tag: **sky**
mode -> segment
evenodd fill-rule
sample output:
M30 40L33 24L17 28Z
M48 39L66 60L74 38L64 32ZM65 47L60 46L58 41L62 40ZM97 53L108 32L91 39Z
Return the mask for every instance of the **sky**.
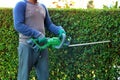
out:
M119 1L120 3L120 0L94 0L94 1L96 8L102 8L103 4L110 6L112 5L113 1ZM8 7L13 8L15 5L19 0L0 0L0 7ZM88 0L73 0L76 1L76 7L85 8L86 8ZM42 3L44 3L48 8L52 0L37 0L40 1ZM54 1L55 1L56 0L54 0Z
M13 8L18 1L21 1L19 0L0 0L0 7L8 7ZM40 3L44 3L46 5L50 3L50 0L39 0L37 0L42 2Z
M18 0L0 0L0 7L14 7L14 6Z

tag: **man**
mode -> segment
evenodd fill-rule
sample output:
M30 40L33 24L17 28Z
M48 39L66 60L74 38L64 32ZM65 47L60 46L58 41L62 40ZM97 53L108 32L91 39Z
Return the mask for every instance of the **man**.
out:
M37 1L37 0L25 0L23 1L19 1L16 5L13 10L14 26L15 30L19 33L19 45L18 49L19 63L18 75L17 79L20 80L28 80L29 78L29 74L33 66L34 67L35 67L36 72L38 80L48 80L49 75L48 68L48 53L47 49L42 50L38 52L39 51L36 51L28 45L27 41L31 38L34 38L38 40L39 41L45 42L46 41L45 32L45 28L51 32L57 35L59 35L59 37L63 37L62 36L61 34L65 33L64 29L61 27L54 25L51 20L49 16L48 10L47 9L43 4L39 4Z

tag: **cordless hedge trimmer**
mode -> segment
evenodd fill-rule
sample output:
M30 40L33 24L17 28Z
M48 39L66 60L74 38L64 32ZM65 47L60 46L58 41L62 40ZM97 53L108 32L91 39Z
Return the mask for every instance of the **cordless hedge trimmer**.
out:
M82 46L91 45L105 43L110 43L111 41L110 40L104 41L92 42L88 43L76 44L70 44L71 38L67 38L66 40L66 35L64 34L62 34L62 39L61 39L58 37L47 38L47 42L46 43L41 45L41 43L38 43L36 39L30 38L32 39L28 40L28 44L33 47L35 44L35 47L37 47L41 50L51 46L54 48L59 49L63 47L71 47Z

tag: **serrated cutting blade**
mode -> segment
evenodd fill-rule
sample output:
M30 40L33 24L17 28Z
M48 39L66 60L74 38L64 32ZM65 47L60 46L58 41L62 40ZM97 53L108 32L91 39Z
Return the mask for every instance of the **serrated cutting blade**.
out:
M72 47L83 46L90 45L99 44L106 43L110 43L112 41L108 40L106 41L102 41L94 42L86 43L76 44L72 44L68 45L68 47Z

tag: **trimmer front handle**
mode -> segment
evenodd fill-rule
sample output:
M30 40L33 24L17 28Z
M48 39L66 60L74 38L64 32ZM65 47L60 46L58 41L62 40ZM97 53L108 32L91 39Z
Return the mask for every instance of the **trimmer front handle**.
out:
M63 48L61 47L63 46L66 39L66 34L63 33L62 36L61 43L57 46L54 47L57 49Z

